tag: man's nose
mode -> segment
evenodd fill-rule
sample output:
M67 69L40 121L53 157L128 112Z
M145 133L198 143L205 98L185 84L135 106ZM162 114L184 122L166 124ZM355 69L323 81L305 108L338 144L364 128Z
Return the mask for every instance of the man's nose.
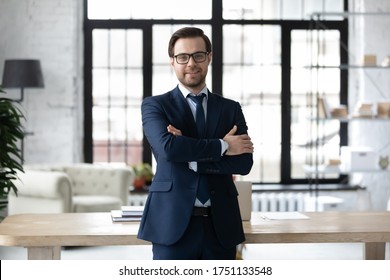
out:
M190 55L189 60L187 63L187 65L190 65L197 64L192 55L191 57Z

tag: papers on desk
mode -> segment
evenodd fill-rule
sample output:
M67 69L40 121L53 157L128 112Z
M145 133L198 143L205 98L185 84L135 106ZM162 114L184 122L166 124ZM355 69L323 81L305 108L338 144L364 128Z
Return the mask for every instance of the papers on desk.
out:
M140 221L143 213L143 207L133 206L122 206L121 210L111 210L111 216L113 221L116 222L129 222Z
M141 217L142 215L144 210L144 206L122 206L121 209L123 216L137 216Z
M261 214L262 219L273 220L285 220L304 219L309 219L309 217L301 213L297 212L267 212Z

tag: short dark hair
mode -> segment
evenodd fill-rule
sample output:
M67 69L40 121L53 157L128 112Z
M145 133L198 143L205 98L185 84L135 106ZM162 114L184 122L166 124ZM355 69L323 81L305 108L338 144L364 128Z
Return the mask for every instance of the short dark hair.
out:
M185 27L180 29L173 33L169 42L168 49L168 53L169 57L173 57L174 55L174 46L178 39L183 38L189 38L200 37L204 40L206 48L206 52L211 52L212 50L212 45L210 39L204 34L203 30L195 27Z

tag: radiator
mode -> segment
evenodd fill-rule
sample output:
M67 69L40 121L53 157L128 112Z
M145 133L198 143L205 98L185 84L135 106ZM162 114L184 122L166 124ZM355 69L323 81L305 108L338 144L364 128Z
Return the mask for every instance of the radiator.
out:
M281 192L277 193L269 192L265 192L261 193L252 193L252 211L255 212L259 211L262 212L271 212L294 211L305 211L305 197L308 197L310 195L307 193L291 192Z
M264 192L260 193L252 193L252 212L271 212L294 211L314 211L313 204L313 199L311 198L309 193L291 192ZM128 205L135 206L144 206L147 196L148 195L135 195L133 194L129 196L129 201ZM319 203L319 209L317 210L323 211L323 204ZM332 203L341 203L341 201L337 202ZM389 204L390 207L390 201Z

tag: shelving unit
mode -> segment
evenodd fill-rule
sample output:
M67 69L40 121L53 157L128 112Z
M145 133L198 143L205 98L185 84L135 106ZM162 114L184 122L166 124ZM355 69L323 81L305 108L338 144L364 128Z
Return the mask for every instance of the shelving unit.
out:
M368 169L346 169L341 166L335 166L321 165L317 166L317 170L314 166L305 165L304 168L307 174L313 174L317 173L324 174L335 174L333 173L348 175L352 173L375 173L390 172L390 169L382 169L378 168Z
M309 117L312 124L310 132L314 131L318 133L314 136L310 134L310 137L315 139L310 151L309 163L304 166L304 171L312 182L316 195L318 195L318 186L320 179L329 176L343 176L346 183L349 179L349 175L357 172L368 173L377 173L390 172L390 167L384 170L374 166L372 170L347 170L339 166L328 166L325 160L324 147L327 143L326 140L326 129L329 127L331 122L339 122L339 127L338 134L343 128L347 133L340 136L339 144L339 148L348 144L348 129L350 123L363 122L390 123L390 114L388 118L370 117L356 117L351 109L353 107L349 103L348 93L345 99L340 102L348 108L348 117L344 118L322 118L319 113L319 105L318 100L327 94L318 89L309 93L311 100L317 100ZM318 57L314 58L312 64L309 68L315 70L317 74L317 79L319 79L319 71L323 69L338 69L347 76L348 81L350 77L350 71L386 71L390 70L390 65L362 65L353 61L349 65L351 54L346 43L340 42L340 49L347 52L347 56L344 56L344 60L339 65L327 65ZM326 27L320 24L321 19L328 16L343 18L343 19L352 17L361 16L365 17L370 16L390 16L390 13L313 13L312 18L314 31L316 31L316 40L311 43L318 48L321 44L321 41L324 37L319 33L326 31ZM321 52L317 49L317 56ZM375 83L374 87L379 90ZM332 125L333 129L337 125ZM386 55L390 56L390 52ZM365 75L368 73L361 73Z

